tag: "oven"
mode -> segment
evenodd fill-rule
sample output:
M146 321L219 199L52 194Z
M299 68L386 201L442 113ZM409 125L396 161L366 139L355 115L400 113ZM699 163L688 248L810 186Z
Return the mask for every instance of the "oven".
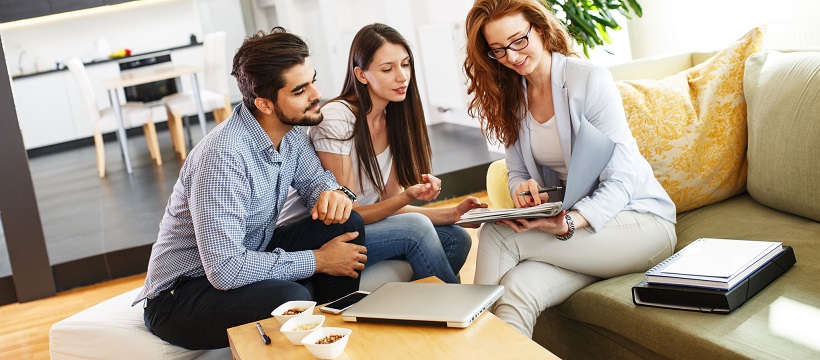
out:
M179 78L173 78L123 88L127 101L143 102L150 106L159 105L161 99L165 96L177 93L180 87ZM172 66L170 51L164 51L125 58L119 61L119 67L121 75L125 75L129 73L154 70L158 67L167 66Z

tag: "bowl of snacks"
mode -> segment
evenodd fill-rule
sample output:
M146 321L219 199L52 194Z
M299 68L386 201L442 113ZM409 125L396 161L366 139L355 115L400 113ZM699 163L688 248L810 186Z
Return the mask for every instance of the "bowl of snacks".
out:
M301 340L306 336L315 330L321 327L325 319L325 315L306 315L294 317L288 320L281 326L280 331L295 345L302 345Z
M333 359L339 356L343 353L351 334L352 330L346 328L332 327L323 327L315 330L303 338L301 342L309 351L315 357L321 359Z
M288 320L294 317L305 315L312 315L316 304L314 301L288 301L273 310L271 314L275 317L280 324L284 324Z

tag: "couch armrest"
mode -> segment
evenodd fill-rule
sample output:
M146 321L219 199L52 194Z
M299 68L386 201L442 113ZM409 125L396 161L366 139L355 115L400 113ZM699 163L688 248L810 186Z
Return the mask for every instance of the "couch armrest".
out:
M608 68L616 81L621 80L648 79L658 80L670 75L676 74L693 66L692 53L687 53L659 55L631 61L619 64L609 66Z

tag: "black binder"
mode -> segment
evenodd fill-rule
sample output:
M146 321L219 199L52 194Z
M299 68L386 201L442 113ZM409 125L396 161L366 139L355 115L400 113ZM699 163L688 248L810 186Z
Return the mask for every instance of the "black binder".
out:
M697 311L711 313L718 313L727 314L739 307L795 264L796 260L792 247L784 246L783 251L753 273L733 288L729 290L721 290L686 286L651 284L643 281L632 288L633 302L637 305Z

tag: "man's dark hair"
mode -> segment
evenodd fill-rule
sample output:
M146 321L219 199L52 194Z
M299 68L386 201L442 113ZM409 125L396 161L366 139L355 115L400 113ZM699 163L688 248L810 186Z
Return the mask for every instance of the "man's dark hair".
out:
M282 27L274 27L268 35L261 31L245 39L233 58L233 65L231 74L235 77L245 105L250 111L257 110L254 102L257 97L264 98L276 102L278 91L285 86L284 72L296 65L302 64L309 55L308 45L299 37L290 33Z

